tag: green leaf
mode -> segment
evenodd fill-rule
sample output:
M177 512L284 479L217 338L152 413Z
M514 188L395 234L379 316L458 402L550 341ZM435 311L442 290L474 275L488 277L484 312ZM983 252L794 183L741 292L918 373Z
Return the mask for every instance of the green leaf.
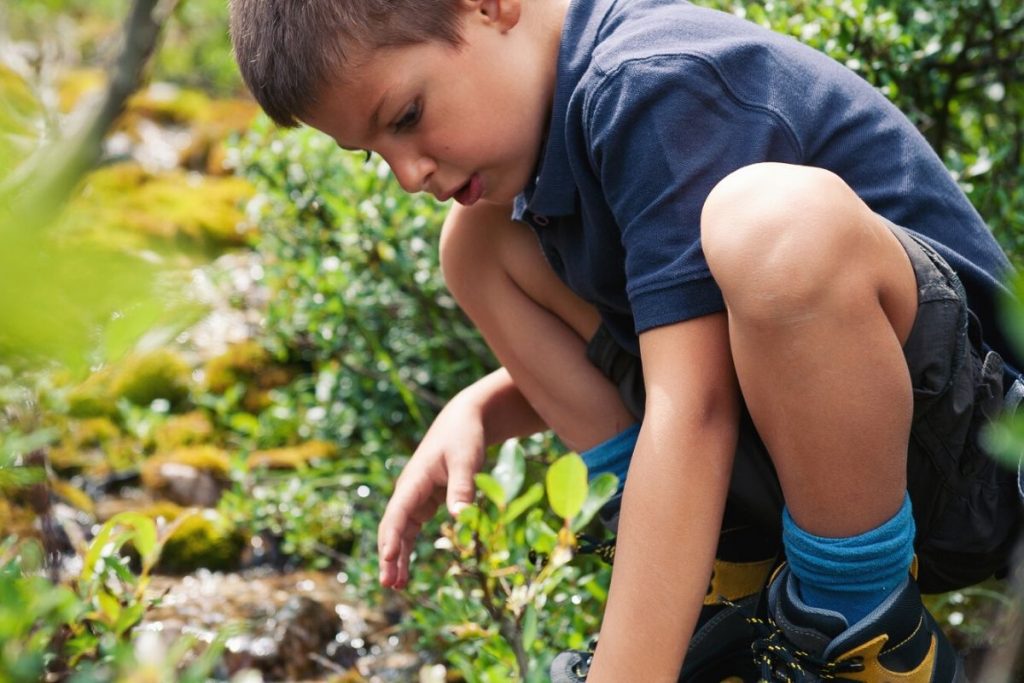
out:
M527 514L527 525L525 531L525 537L530 547L538 553L546 555L551 553L558 541L558 535L543 519L544 512L538 508L534 508Z
M519 492L522 487L525 477L525 456L522 448L516 439L509 439L501 446L497 462L492 474L504 489L506 502L512 500Z
M505 492L500 483L491 475L484 473L480 473L475 476L475 482L478 489L489 499L500 508L504 508L506 503Z
M121 613L121 606L117 599L105 590L101 589L97 595L99 606L103 614L107 617L107 621L111 624L116 623Z
M546 485L549 503L555 513L569 521L579 513L585 501L588 489L587 484L587 468L579 454L571 453L561 457L549 467L546 477Z
M123 609L116 621L113 628L114 633L119 636L122 635L140 621L146 610L146 605L140 601Z
M510 503L503 518L505 523L508 524L517 518L524 512L535 505L542 500L544 492L544 486L538 482L534 484L521 496Z
M145 566L150 568L155 562L159 551L157 539L157 530L155 521L141 514L132 512L123 512L116 516L120 523L132 528L134 532L132 542L139 553Z
M573 531L578 531L587 525L593 517L616 493L618 486L618 477L610 473L603 473L590 482L586 499L580 512L573 520L571 526Z
M107 521L93 539L86 553L81 574L81 580L86 584L90 582L95 572L95 566L105 548L109 542L110 537L118 523L116 515Z
M523 650L529 651L536 638L538 629L538 623L537 612L534 606L531 604L526 606L523 622L522 631Z
M1022 456L1024 456L1024 413L1018 413L1013 415L1005 415L985 426L981 433L983 445L1003 466L1013 469L1017 468Z
M260 429L260 425L259 420L253 415L248 413L240 412L232 414L229 422L231 429L245 435L251 436L257 434Z

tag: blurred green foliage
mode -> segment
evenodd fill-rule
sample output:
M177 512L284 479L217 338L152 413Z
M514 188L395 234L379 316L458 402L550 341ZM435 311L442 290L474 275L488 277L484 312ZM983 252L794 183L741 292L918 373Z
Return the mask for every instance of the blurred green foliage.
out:
M222 95L242 93L243 86L232 56L227 28L228 22L228 3L224 0L179 0L154 59L152 70L153 78L202 89L209 93ZM109 55L109 42L117 35L130 4L129 0L9 0L0 11L0 31L5 26L14 40L65 42L65 50L76 50L81 64L94 65L102 63ZM61 29L61 37L53 29L56 23Z

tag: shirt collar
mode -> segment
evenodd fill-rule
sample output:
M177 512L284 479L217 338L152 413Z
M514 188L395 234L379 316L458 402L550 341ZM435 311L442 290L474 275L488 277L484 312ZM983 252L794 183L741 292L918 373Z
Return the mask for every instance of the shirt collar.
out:
M567 11L562 31L552 112L540 162L535 176L514 202L513 218L521 219L526 211L541 215L569 215L576 211L577 188L572 173L565 136L566 116L570 99L580 80L589 66L599 30L607 13L612 7L614 0L573 0Z

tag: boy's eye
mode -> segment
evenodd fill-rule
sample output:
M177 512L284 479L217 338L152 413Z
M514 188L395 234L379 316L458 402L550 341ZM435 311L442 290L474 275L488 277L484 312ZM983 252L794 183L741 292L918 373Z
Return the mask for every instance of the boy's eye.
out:
M419 121L421 114L421 106L418 100L410 105L393 125L393 132L398 133L413 127Z

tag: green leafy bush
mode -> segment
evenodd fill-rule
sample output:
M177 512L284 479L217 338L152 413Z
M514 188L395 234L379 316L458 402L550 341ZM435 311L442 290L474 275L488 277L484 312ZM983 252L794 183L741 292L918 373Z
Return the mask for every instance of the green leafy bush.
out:
M404 194L379 160L362 163L359 157L339 149L327 137L310 130L275 130L266 118L260 118L238 149L238 162L259 193L249 209L257 215L261 231L258 244L270 297L264 343L277 358L305 364L313 370L307 379L292 386L285 404L295 417L298 438L334 439L355 445L365 457L408 452L444 401L494 365L484 345L448 294L439 274L437 244L444 208L429 198Z
M444 580L430 576L425 568L414 571L409 591L419 597L412 605L411 616L424 635L424 646L443 651L446 660L470 683L495 683L513 680L532 682L547 681L550 661L561 649L585 647L589 638L595 635L607 592L610 569L592 557L571 562L577 545L576 536L616 491L616 478L603 474L588 486L586 466L577 454L566 454L547 467L529 472L523 450L514 440L503 445L493 471L477 475L478 501L461 512L454 524L445 524L437 548L449 551Z

